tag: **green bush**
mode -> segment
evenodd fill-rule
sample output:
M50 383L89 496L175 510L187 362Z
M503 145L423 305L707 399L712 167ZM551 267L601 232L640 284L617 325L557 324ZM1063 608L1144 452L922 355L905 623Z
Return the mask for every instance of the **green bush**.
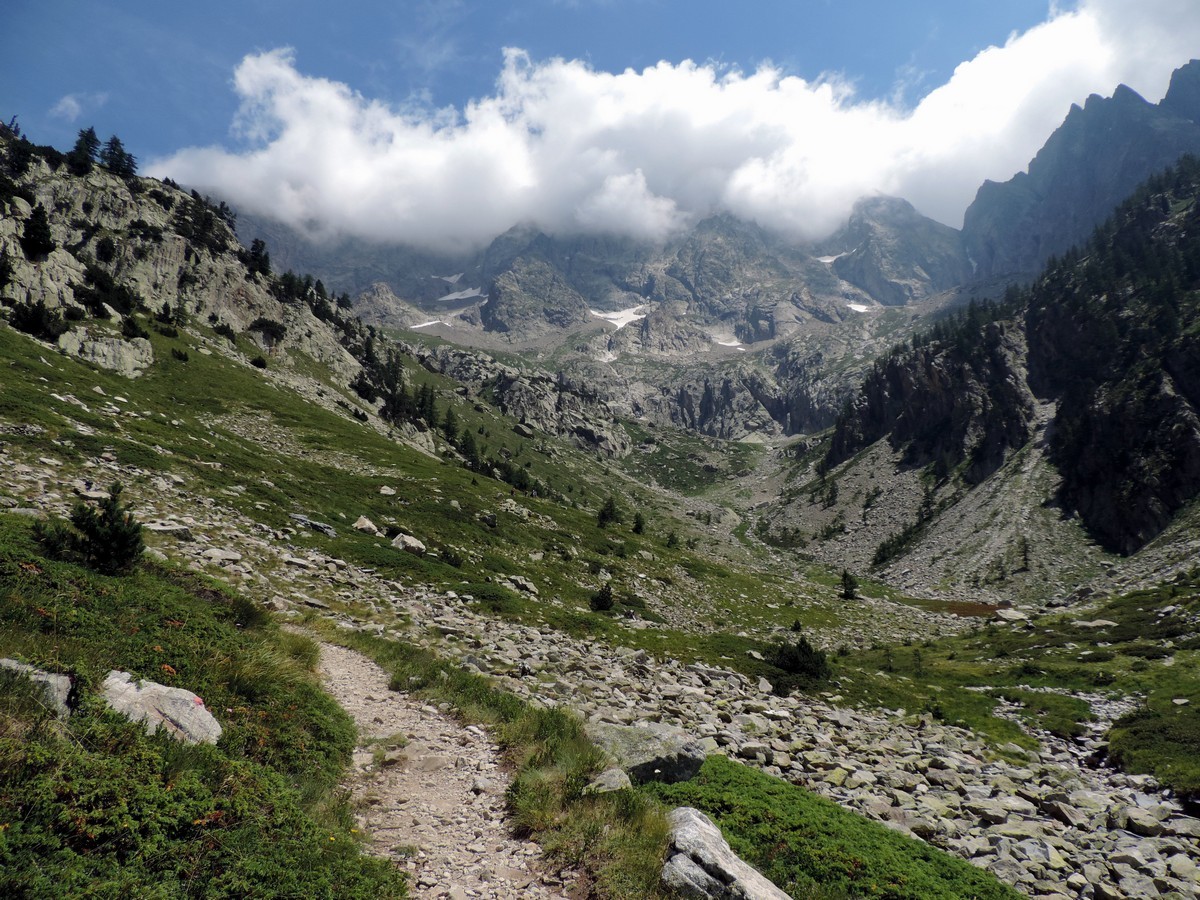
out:
M11 313L10 324L14 329L47 341L55 341L70 328L58 309L49 309L40 298L35 304L18 304Z
M826 654L821 650L812 646L805 636L801 635L795 641L779 643L774 649L770 658L771 663L788 674L810 681L824 681L830 677L831 671Z
M490 612L501 614L513 615L519 612L521 605L521 600L513 591L500 585L482 583L464 585L462 590L472 596L474 600Z
M149 339L149 333L136 319L131 316L126 316L122 323L122 336L126 339L130 340L138 338L145 339Z
M714 818L735 852L793 897L862 897L892 900L1017 900L1019 895L989 874L920 841L901 835L795 786L719 756L711 756L693 781L671 785L649 784L641 790L674 806L694 806Z
M592 595L589 601L589 605L592 610L598 612L603 612L612 610L614 606L614 599L611 582L605 582L597 592Z
M1109 734L1111 761L1127 771L1153 774L1159 781L1171 787L1180 794L1195 800L1200 799L1200 710L1193 705L1177 706L1165 699L1117 720Z
M75 527L73 532L62 522L36 523L35 536L50 556L60 559L77 559L90 568L103 574L113 575L127 572L137 564L144 550L141 527L129 511L120 505L121 484L115 482L110 489L109 496L100 502L98 509L81 501L77 502L70 516L70 524Z

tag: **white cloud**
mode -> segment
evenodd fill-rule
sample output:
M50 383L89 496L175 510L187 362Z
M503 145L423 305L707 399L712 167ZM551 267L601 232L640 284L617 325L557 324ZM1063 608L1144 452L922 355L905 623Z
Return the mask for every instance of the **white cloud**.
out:
M494 93L457 110L394 109L359 95L345 85L302 75L288 49L245 57L233 82L242 102L234 130L244 149L190 148L148 164L146 170L226 197L252 212L272 215L318 234L340 233L442 246L478 244L518 222L535 222L550 231L612 231L659 239L689 221L721 208L800 235L815 236L836 226L858 197L879 191L906 197L925 213L955 226L983 179L1005 179L1022 169L1074 103L1125 82L1152 101L1161 98L1170 75L1200 44L1200 10L1192 0L1084 0L1076 10L1052 10L1047 21L961 64L950 79L910 108L884 101L864 102L835 77L813 83L766 66L750 74L686 61L615 73L597 71L574 59L535 61L519 50L507 50Z
M78 120L86 108L99 108L107 102L108 93L71 93L61 97L49 111L50 116L72 122Z

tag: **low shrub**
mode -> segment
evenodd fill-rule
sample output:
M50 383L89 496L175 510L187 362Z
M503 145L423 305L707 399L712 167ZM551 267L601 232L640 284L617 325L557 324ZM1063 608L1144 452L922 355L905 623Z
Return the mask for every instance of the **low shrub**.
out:
M1020 895L990 874L921 841L900 834L800 788L720 756L710 756L694 780L673 785L649 784L641 790L671 805L696 807L713 818L738 854L792 897L868 897L892 900L1016 900Z
M9 321L12 327L17 330L46 341L55 341L70 328L58 309L49 309L41 299L33 304L19 304L14 308Z
M611 582L605 582L598 591L593 594L589 601L589 605L592 610L598 612L604 612L612 610L615 602L611 585Z
M140 525L128 510L120 504L121 485L114 482L107 497L96 508L78 500L70 516L70 525L74 527L74 532L62 522L36 523L34 536L50 556L58 559L77 560L95 571L109 575L121 574L133 568L141 558L144 548Z
M809 681L825 681L831 676L831 670L826 654L821 650L812 646L805 636L801 635L795 640L778 644L774 649L770 657L770 662L787 674Z

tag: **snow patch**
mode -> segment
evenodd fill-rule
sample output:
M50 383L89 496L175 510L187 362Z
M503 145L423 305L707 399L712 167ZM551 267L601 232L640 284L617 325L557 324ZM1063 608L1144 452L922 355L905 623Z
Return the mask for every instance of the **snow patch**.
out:
M847 306L852 310L856 312L866 312L869 310L869 306L861 304L853 303L847 303Z
M845 253L835 254L837 255L817 257L817 261L827 264L831 264L838 259L849 254Z
M730 341L718 340L714 341L719 345L725 347L744 349L740 341L735 340L728 340Z
M460 273L450 276L430 276L437 280L442 280L451 285L456 284L462 277L464 273Z
M444 295L435 301L437 303L450 302L486 296L479 288L470 288L465 290Z
M642 311L647 308L644 304L638 306L613 312L606 312L590 309L591 315L605 320L615 325L618 330L635 321L643 319L647 315Z
M428 327L436 325L445 325L448 327L452 327L449 322L446 322L438 319L434 319L423 323L411 326L411 330L414 330Z

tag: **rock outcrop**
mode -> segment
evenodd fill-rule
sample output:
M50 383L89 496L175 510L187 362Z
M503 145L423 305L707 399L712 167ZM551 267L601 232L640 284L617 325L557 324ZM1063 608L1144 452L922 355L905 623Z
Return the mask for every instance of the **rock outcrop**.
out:
M149 340L143 338L125 339L111 336L93 335L87 328L78 328L63 334L58 340L58 346L67 354L130 378L136 377L144 372L154 361L153 349Z
M40 687L46 703L59 719L69 718L71 711L69 703L72 684L69 676L51 673L9 658L2 658L0 662L0 668L9 670L23 676Z
M651 782L673 783L690 780L698 773L706 757L706 753L700 744L684 731L660 723L646 722L633 726L625 726L593 722L585 726L588 736L611 756L633 781L640 783Z
M182 688L174 688L151 681L137 681L132 674L115 670L110 672L101 686L102 696L109 707L135 722L144 722L147 733L154 734L161 728L173 738L184 743L217 743L223 731L222 727L207 709L199 696Z
M788 900L788 895L737 856L712 820L700 811L689 807L679 807L667 814L671 832L667 858L662 874L662 882L668 889L686 897L701 900Z

